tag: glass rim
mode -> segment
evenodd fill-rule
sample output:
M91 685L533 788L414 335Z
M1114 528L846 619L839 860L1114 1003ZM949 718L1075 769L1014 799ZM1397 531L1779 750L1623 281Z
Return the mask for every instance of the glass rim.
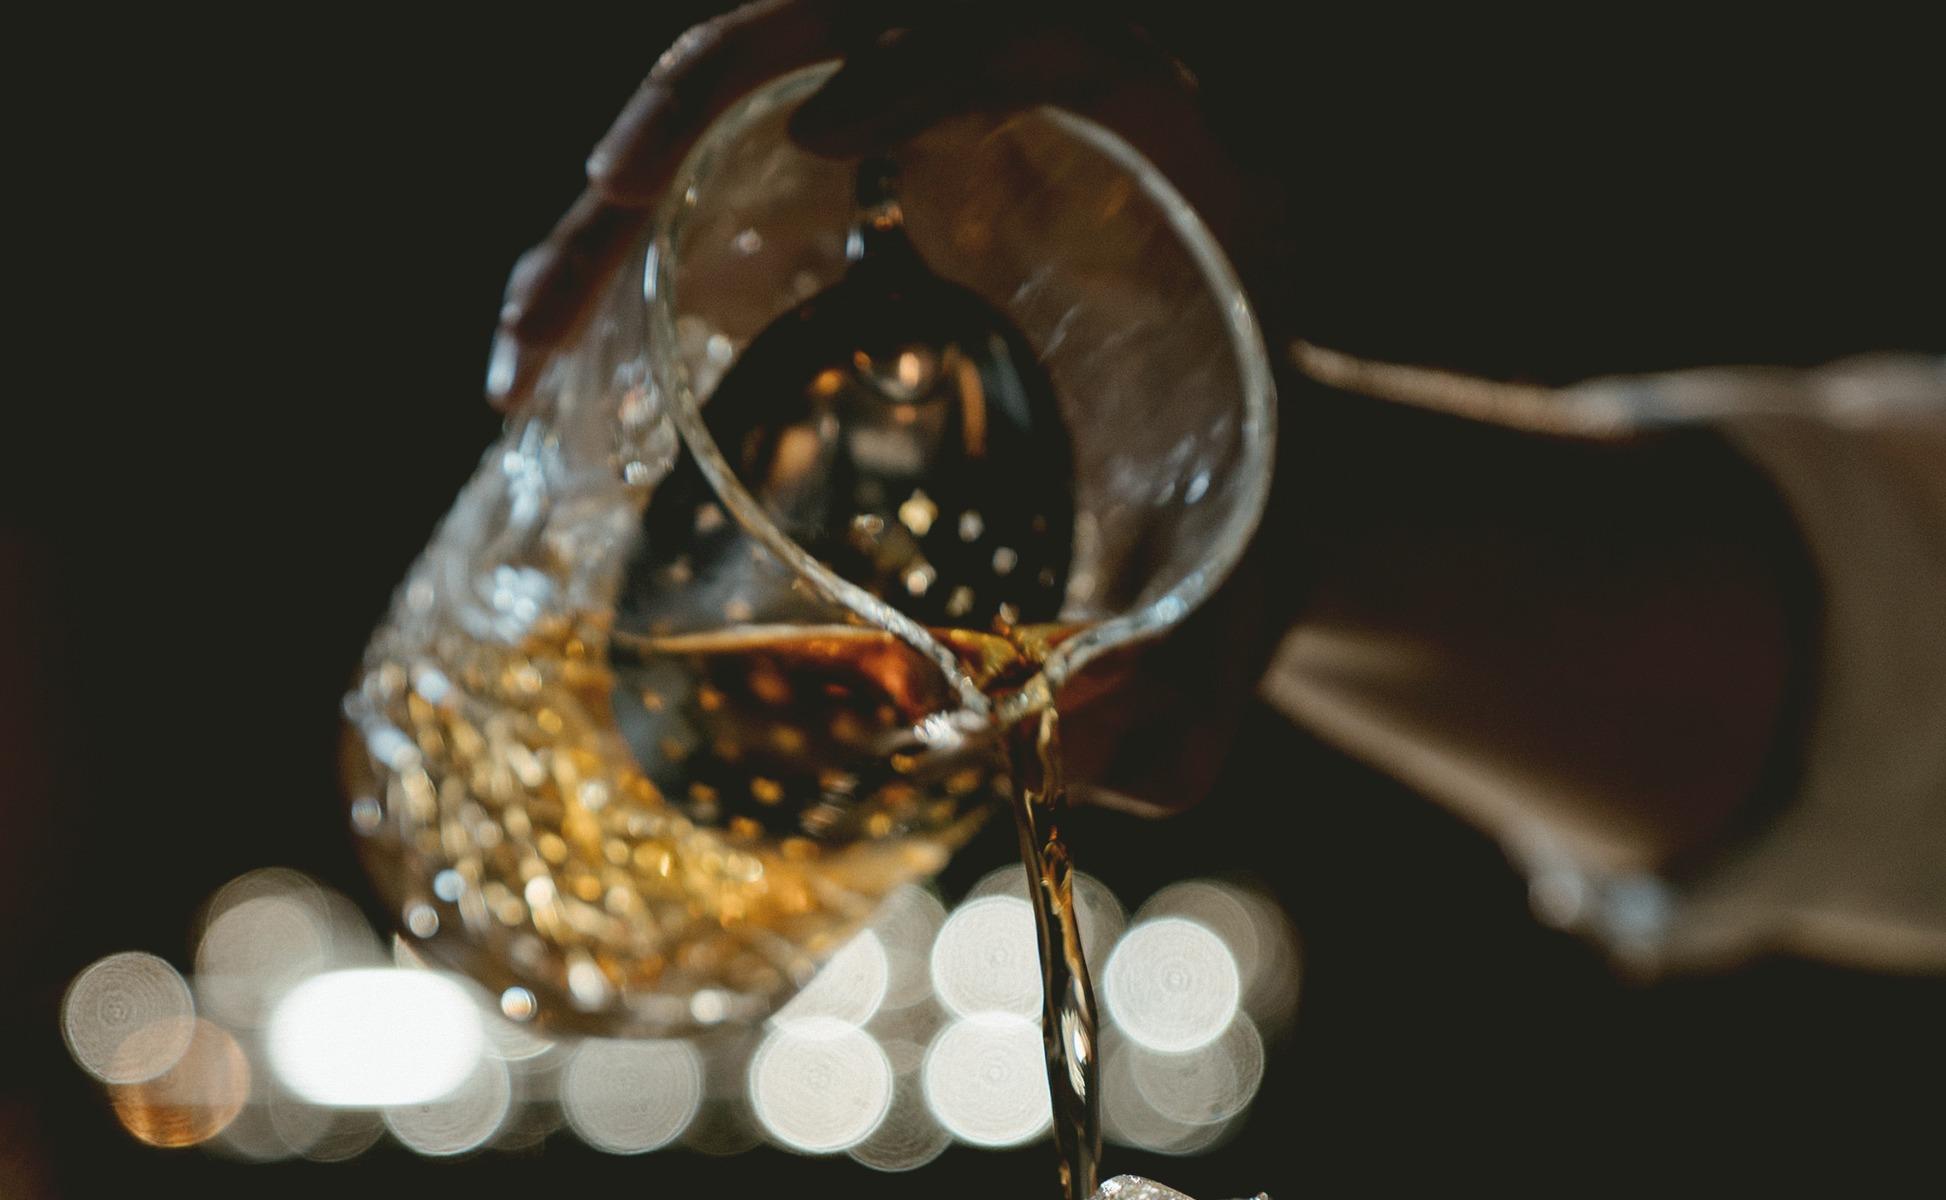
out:
M1044 105L1035 111L1127 172L1156 205L1222 310L1239 376L1243 490L1197 564L1157 597L1136 608L1092 622L1051 650L1033 679L996 702L975 684L956 655L918 622L831 569L784 533L739 479L708 430L689 369L677 353L650 353L651 368L680 436L712 487L739 524L826 599L896 636L940 669L975 724L1008 725L1048 705L1065 680L1092 660L1113 649L1162 633L1179 622L1221 584L1239 561L1259 524L1269 496L1276 431L1275 391L1270 362L1252 306L1232 265L1203 220L1157 166L1119 134L1084 115ZM778 76L740 99L712 123L679 166L652 228L641 280L651 346L675 347L675 250L697 198L695 186L725 144L749 122L808 95L838 68L833 60Z

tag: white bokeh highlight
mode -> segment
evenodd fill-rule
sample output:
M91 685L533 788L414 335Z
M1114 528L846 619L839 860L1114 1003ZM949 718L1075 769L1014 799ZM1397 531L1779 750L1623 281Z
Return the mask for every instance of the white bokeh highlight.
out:
M700 1056L692 1045L686 1041L589 1039L576 1048L560 1079L560 1104L570 1127L586 1143L609 1153L632 1154L655 1150L679 1138L695 1117L703 1098L703 1074Z
M62 1034L75 1062L98 1079L109 1084L135 1084L166 1074L180 1060L193 1038L195 1008L190 986L168 962L140 951L109 955L84 969L69 986L62 1002Z
M273 1010L265 1036L270 1063L279 1080L295 1094L315 1104L342 1107L381 1107L418 1104L445 1097L466 1082L482 1060L486 1041L478 1007L463 985L433 972L371 968L329 972L311 977L291 989Z
M969 900L950 915L934 943L931 955L931 977L939 999L954 1014L962 1016L1002 1013L1025 1018L1040 1012L1042 985L1033 910L1023 897L992 895Z
M1170 916L1191 919L1215 932L1230 948L1238 964L1242 1007L1265 1027L1281 1027L1294 1013L1299 989L1301 958L1295 931L1284 912L1260 891L1212 880L1187 880L1161 889L1140 907L1138 921Z
M1036 1138L1051 1126L1052 1114L1040 1029L1037 1022L1003 1013L987 1013L958 1019L939 1032L928 1051L922 1071L925 1097L937 1121L958 1140L976 1146L1004 1148Z
M772 1018L779 1024L826 1018L861 1027L872 1019L885 999L891 970L886 950L876 934L867 929L841 947L808 984Z
M1254 1100L1265 1070L1265 1051L1261 1036L1248 1016L1239 1016L1214 1040L1192 1051L1166 1054L1135 1045L1127 1046L1129 1077L1145 1101L1160 1115L1184 1125L1204 1126L1222 1122L1241 1113Z
M282 991L330 966L331 937L327 919L309 893L259 892L215 913L204 932L196 951L196 986L202 1011L232 1028L258 1028Z
M930 954L936 938L947 917L945 906L930 890L914 885L904 885L887 896L869 925L886 956L888 978L882 1007L894 1009L906 1008L929 999L933 993L930 969Z
M1004 1148L1046 1136L1050 1115L1039 1025L1041 977L1025 870L1015 864L989 872L951 913L929 886L908 885L890 894L862 931L761 1029L734 1022L720 992L688 997L692 1014L723 1027L681 1042L565 1038L542 1020L549 999L518 983L494 992L434 969L400 937L388 957L352 902L294 870L255 870L229 883L207 903L195 930L197 972L187 977L153 954L115 954L77 974L61 1007L62 1032L77 1063L107 1084L140 1083L173 1069L200 1018L235 1034L254 1073L249 1103L204 1150L250 1162L354 1159L387 1133L410 1151L437 1157L536 1147L566 1127L594 1149L629 1155L680 1145L708 1154L737 1154L765 1140L801 1153L845 1153L862 1166L893 1173L923 1168L953 1143ZM1075 875L1075 906L1102 1002L1103 1126L1110 1141L1169 1155L1208 1154L1240 1128L1264 1078L1265 1040L1285 1028L1296 1008L1301 951L1288 917L1268 894L1227 881L1189 880L1157 891L1134 918L1097 878Z
M1152 1050L1179 1053L1203 1046L1225 1032L1238 1009L1241 989L1237 960L1224 940L1201 923L1183 918L1165 917L1139 923L1128 931L1109 959L1102 974L1103 996L1109 1017L1132 1040Z
M1191 1155L1207 1152L1224 1141L1240 1122L1240 1116L1201 1124L1177 1119L1155 1108L1137 1081L1144 1055L1154 1055L1111 1028L1104 1037L1101 1074L1103 1135L1109 1143L1170 1155Z
M434 1101L383 1108L384 1124L398 1141L418 1154L439 1157L459 1155L485 1146L497 1134L512 1108L513 1086L508 1066L496 1058L481 1058L459 1087Z
M1070 876L1074 905L1084 953L1092 964L1102 962L1125 931L1128 921L1127 909L1107 885L1086 872L1076 871ZM968 894L968 901L989 896L1002 896L1025 899L1028 895L1028 876L1025 866L1014 864L991 871L975 884Z
M933 1161L951 1145L952 1137L932 1115L917 1075L902 1075L897 1081L892 1105L885 1119L873 1134L847 1152L852 1159L875 1170L894 1173L915 1170Z
M884 1052L871 1037L854 1026L830 1017L814 1017L778 1024L753 1055L749 1075L749 1102L758 1120L773 1139L786 1148L815 1155L843 1152L870 1136L885 1118L893 1097L894 1075Z

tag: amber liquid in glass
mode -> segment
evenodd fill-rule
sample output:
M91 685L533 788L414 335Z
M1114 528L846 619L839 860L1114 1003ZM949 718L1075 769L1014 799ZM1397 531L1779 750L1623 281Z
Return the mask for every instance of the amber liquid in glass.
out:
M1057 714L1044 703L1006 730L964 725L966 696L933 659L817 596L726 514L693 457L683 456L650 496L614 612L541 619L518 644L404 622L380 633L350 709L366 753L347 768L370 804L367 849L417 944L495 988L522 988L548 1023L592 1032L664 1035L760 1017L863 924L892 889L934 875L999 800L1011 803L1029 875L1044 974L1044 1037L1064 1200L1092 1195L1099 1152L1094 1001L1072 906L1070 858L1058 825L1063 795ZM974 295L929 274L882 206L861 219L861 254L847 278L754 338L715 389L703 414L733 471L786 535L838 574L929 629L974 688L997 700L1034 680L1049 649L1074 630L1057 624L1073 553L1072 455L1051 382L1016 329Z
M1043 1032L1064 1198L1091 1196L1096 1188L1099 1135L1096 1006L1073 905L1072 860L1059 826L1063 795L1058 716L1053 706L1027 716L1007 730L1001 747L980 744L956 755L917 745L909 735L915 724L946 707L951 697L933 665L882 630L842 626L747 628L718 633L650 638L616 637L612 654L671 681L671 693L645 697L645 708L685 711L684 724L704 735L694 751L662 755L687 778L689 814L700 823L726 824L733 834L796 837L803 831L877 841L916 828L949 828L962 815L961 797L1003 795L1010 799L1036 916L1043 981ZM997 700L1036 674L1044 655L1077 627L1043 624L987 633L951 628L932 629L987 694Z

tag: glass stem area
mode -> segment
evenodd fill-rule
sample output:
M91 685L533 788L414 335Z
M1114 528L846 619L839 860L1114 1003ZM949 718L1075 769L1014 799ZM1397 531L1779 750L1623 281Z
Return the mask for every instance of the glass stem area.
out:
M1101 1149L1096 1000L1084 955L1073 899L1071 855L1059 832L1059 822L1065 799L1057 714L1051 706L1022 718L1008 730L1015 818L1036 921L1043 980L1043 1041L1053 1113L1053 1135L1059 1159L1061 1200L1088 1200L1097 1190Z

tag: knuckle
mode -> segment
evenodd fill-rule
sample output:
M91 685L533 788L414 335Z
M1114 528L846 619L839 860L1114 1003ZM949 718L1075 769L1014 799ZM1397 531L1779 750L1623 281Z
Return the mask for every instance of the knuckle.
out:
M759 0L685 30L657 60L649 75L649 82L662 84L678 95L697 84L699 75L706 86L708 78L721 72L721 60L737 56L756 47L786 19L798 11L801 0Z
M618 180L625 180L637 170L641 160L652 155L671 106L669 86L651 79L642 85L609 129L591 151L584 164L587 179L598 191L613 192Z
M744 6L686 29L658 58L649 75L650 81L663 81L678 78L689 71L696 62L706 59L727 46L737 34L748 28L750 24L778 7L777 3L768 2Z

